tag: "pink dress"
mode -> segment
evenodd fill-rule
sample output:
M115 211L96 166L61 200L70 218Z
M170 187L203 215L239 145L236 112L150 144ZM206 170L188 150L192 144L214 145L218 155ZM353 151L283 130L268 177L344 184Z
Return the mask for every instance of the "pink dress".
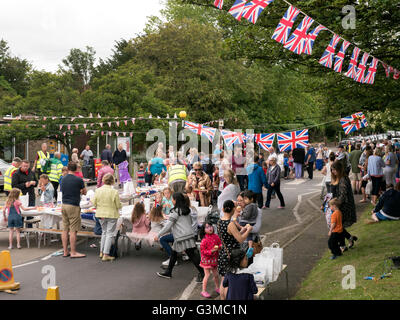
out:
M220 250L221 249L222 245L221 241L218 235L214 233L212 234L205 234L204 238L202 240L200 245L201 259L200 266L203 268L207 268L209 269L216 268L218 264L218 256L219 252L218 251L212 252L210 251L216 246L218 246Z
M127 232L126 235L135 243L140 241L141 240L146 240L148 241L150 245L152 245L154 241L154 237L155 236L150 233L149 234L150 229L150 225L151 223L148 217L144 214L143 214L141 218L133 224L132 232Z

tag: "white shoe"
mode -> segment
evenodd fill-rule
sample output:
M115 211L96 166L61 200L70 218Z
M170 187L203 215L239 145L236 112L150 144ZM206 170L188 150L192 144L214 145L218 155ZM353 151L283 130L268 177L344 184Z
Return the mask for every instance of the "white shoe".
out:
M170 259L165 260L163 263L162 261L162 266L168 267ZM176 260L175 267L178 263Z
M189 259L190 258L186 255L188 254L182 254L182 261L188 261Z

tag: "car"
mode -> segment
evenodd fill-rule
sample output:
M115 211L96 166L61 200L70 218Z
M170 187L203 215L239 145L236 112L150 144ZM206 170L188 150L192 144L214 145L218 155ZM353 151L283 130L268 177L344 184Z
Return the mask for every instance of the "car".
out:
M0 160L0 189L4 189L4 177L5 173L7 170L7 169L12 165L8 163L1 159Z

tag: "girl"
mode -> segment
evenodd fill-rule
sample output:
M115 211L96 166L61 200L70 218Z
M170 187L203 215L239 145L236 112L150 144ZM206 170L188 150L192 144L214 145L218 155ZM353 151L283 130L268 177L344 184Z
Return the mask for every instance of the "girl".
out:
M172 198L172 190L168 187L163 190L163 197L161 203L163 213L168 216L172 207L173 207Z
M208 223L204 223L200 231L200 236L202 239L200 246L201 260L200 265L204 270L205 275L203 279L201 295L206 298L210 298L211 296L207 291L207 284L211 271L213 274L216 291L219 295L219 278L217 269L218 261L218 251L222 249L222 244L220 239L217 234L214 233L214 227Z
M245 273L240 273L240 269L246 268L248 264L248 260L245 251L241 249L233 249L230 257L228 267L228 271L224 278L223 287L228 288L226 300L254 300L254 296L258 291L254 278L253 274Z
M140 250L141 246L141 240L149 233L150 229L150 221L145 212L145 208L143 202L139 202L135 204L132 214L131 221L133 226L131 233L127 233L128 237L132 239L135 243L136 250Z
M157 192L155 195L155 199L154 206L160 205L162 204L163 196L161 192Z
M31 210L35 210L36 207L27 208L23 207L21 202L19 201L19 197L21 193L21 190L17 188L13 188L10 192L5 204L3 212L4 217L4 221L8 221L9 235L9 245L8 249L11 250L12 248L13 237L14 231L16 231L17 239L17 248L21 250L20 239L20 230L23 226L23 221L20 209L26 211ZM8 212L8 218L6 213L6 209Z
M168 267L166 271L161 273L157 271L157 276L165 278L171 278L173 268L177 260L177 253L185 251L196 268L199 272L197 279L198 283L202 282L204 275L204 271L200 266L200 255L196 249L195 234L192 227L193 223L191 215L190 216L191 211L187 204L187 201L182 193L174 193L172 199L174 206L170 211L169 220L163 228L154 239L155 242L164 235L169 233L171 230L174 240L174 241Z
M163 215L162 208L159 204L158 206L154 206L150 212L149 217L149 219L151 223L151 227L150 232L154 238L155 234L156 236L160 230L161 231L165 224L165 216Z

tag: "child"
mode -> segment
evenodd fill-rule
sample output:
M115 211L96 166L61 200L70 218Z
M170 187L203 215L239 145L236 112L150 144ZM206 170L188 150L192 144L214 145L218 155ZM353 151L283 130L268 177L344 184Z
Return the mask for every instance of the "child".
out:
M254 300L254 296L258 291L254 278L253 274L245 273L241 273L240 270L246 268L248 264L248 259L245 251L241 249L234 249L230 255L228 269L230 270L226 274L223 281L223 287L228 288L226 300Z
M145 238L148 234L150 230L150 221L145 212L145 208L143 202L139 202L135 204L132 214L131 221L133 226L132 228L132 232L127 234L135 243L136 250L140 250L141 246L141 239Z
M172 198L172 190L168 187L163 190L163 197L161 203L163 213L168 216L172 207L173 207Z
M144 164L142 163L140 163L139 169L137 173L137 185L138 187L142 187L145 186L145 173Z
M155 206L154 206L150 212L149 217L151 224L150 234L151 232L153 239L155 235L157 235L159 231L161 231L165 224L166 220L164 214L163 216L162 207L159 205Z
M339 208L340 204L341 206L341 201L336 198L331 199L329 202L330 208L333 212L331 218L331 222L330 229L328 235L329 236L328 245L332 253L331 260L336 259L337 257L343 255L340 246L344 245L344 241L342 221L342 214Z
M289 156L287 152L285 152L284 155L284 179L287 180L289 175Z
M215 290L219 295L220 293L218 288L219 286L219 278L217 269L218 263L218 251L222 249L222 244L220 239L217 234L214 233L214 227L210 224L206 222L203 225L200 231L201 242L200 247L201 259L200 266L204 269L205 275L203 279L201 295L206 298L210 298L211 296L207 291L207 283L211 272L213 273L214 281L216 289Z
M27 208L23 207L21 201L20 203L19 199L21 192L21 190L17 188L13 188L10 192L6 201L5 206L3 212L4 217L4 221L8 221L9 235L9 245L8 249L10 250L12 249L13 235L14 231L16 231L17 239L17 248L21 250L20 239L20 230L23 226L23 221L20 209L22 209L25 211L31 210L35 210L36 207L31 208ZM8 211L8 218L6 212L6 211Z
M68 173L68 169L65 165L62 169L62 174L59 181L59 185L61 185L61 182L64 176L65 177Z
M44 206L50 207L53 206L53 202L54 194L55 191L53 185L50 183L48 175L44 174L42 174L39 179L38 192L41 197L40 199Z
M162 204L163 196L161 192L157 192L155 195L155 199L154 206L160 205Z
M255 226L258 214L258 207L256 203L255 204L256 199L255 195L252 191L248 190L244 192L243 198L244 200L245 206L241 214L239 224L241 227L245 227L248 223L251 226ZM247 238L249 248L248 253L248 254L250 258L253 254L254 249L253 248L254 234L250 233Z
M158 179L158 184L167 184L166 171L163 171L160 175Z

